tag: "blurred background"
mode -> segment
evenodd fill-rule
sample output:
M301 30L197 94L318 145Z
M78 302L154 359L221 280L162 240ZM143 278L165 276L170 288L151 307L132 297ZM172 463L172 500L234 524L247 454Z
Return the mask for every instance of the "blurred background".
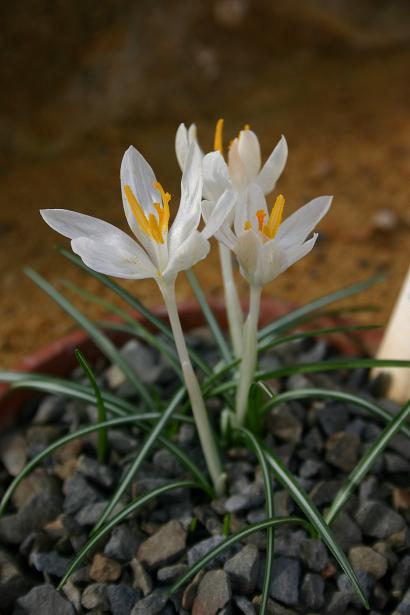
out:
M72 322L23 275L22 266L31 266L56 284L67 277L90 290L100 292L98 284L74 269L53 250L58 242L68 245L40 220L39 208L67 208L98 216L126 229L119 190L119 166L124 149L132 143L144 153L167 190L174 194L174 207L178 201L179 171L174 154L174 133L180 121L197 123L200 142L205 150L211 148L216 119L224 116L226 142L247 122L260 136L264 156L268 155L283 132L290 148L289 162L277 189L285 195L287 214L317 194L335 194L333 210L321 224L321 240L314 252L267 288L266 293L301 303L385 269L388 279L356 302L378 304L381 312L359 317L385 323L409 263L410 213L410 3L406 0L216 0L159 0L155 2L123 0L22 0L1 3L0 130L0 365L12 366L19 358L71 329ZM221 287L215 254L196 269L208 293L220 297ZM155 303L159 298L152 281L128 284L145 303ZM182 275L178 287L181 299L191 294ZM95 308L87 305L88 315L99 316Z

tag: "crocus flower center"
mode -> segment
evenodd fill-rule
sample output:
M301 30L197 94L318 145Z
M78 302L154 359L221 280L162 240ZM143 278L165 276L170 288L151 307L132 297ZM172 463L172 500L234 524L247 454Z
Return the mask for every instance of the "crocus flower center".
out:
M161 196L161 203L154 202L153 205L157 215L149 213L148 218L128 184L124 186L124 190L126 197L134 216L142 231L157 243L164 244L164 236L167 234L170 215L169 204L171 197L169 193L165 192L162 186L159 182L154 182L153 187L158 190Z
M223 157L223 133L224 119L220 118L216 124L214 138L214 151L219 151ZM250 130L250 125L245 123L243 130ZM233 139L230 143L230 146L233 142Z
M268 240L273 239L276 235L282 220L285 201L283 195L279 195L276 200L266 224L265 223L266 213L263 209L256 212L256 216L258 223L258 231L263 237L263 238ZM250 230L253 228L251 221L245 221L244 228L245 231Z

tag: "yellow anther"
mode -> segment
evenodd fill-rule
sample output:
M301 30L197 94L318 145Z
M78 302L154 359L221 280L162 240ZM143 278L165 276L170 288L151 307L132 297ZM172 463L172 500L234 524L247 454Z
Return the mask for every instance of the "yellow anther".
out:
M137 222L145 234L151 236L150 226L148 221L143 210L132 191L129 185L125 185L124 190L126 197L131 209L134 216Z
M244 224L244 229L245 231L250 230L252 229L252 225L250 221L246 221Z
M258 220L258 228L259 232L262 232L263 230L264 221L266 216L266 212L263 210L259 210L256 212L256 216Z
M124 191L133 214L142 231L149 237L158 243L164 244L164 234L168 229L168 225L170 216L169 207L169 202L171 198L170 194L165 192L159 182L155 182L154 187L160 192L162 203L153 203L153 206L158 215L158 218L154 213L150 213L147 217L131 189L129 185L124 185Z
M215 130L214 141L214 150L220 152L223 156L223 139L222 137L224 121L223 119L218 119Z
M270 239L272 239L275 237L281 223L282 219L285 202L283 195L279 195L276 200L274 207L273 207L268 221L263 229L264 234Z
M168 229L168 227L170 216L169 203L171 199L171 195L167 192L165 192L160 182L156 181L154 184L154 188L156 188L160 193L162 201L162 207L158 204L154 205L158 213L159 217L159 228L162 236Z
M250 124L245 124L243 130L244 130L246 131L251 129Z

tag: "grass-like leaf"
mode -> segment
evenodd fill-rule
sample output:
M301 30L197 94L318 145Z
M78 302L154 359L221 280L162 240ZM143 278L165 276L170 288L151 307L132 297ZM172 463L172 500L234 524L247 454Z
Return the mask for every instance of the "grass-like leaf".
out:
M187 270L185 273L191 287L203 313L215 341L220 351L223 358L226 362L231 362L232 358L231 353L221 329L208 303L198 280L192 270Z
M28 268L24 270L28 276L35 283L45 292L67 313L88 333L90 337L107 358L118 366L133 386L141 398L151 410L156 411L156 406L148 389L129 364L104 333L103 333L64 296L39 274Z
M291 517L278 517L251 524L245 528L232 534L222 542L208 552L189 568L189 570L180 577L169 590L169 595L175 593L178 589L192 578L195 574L206 566L211 561L237 542L244 539L253 533L271 528L274 529L283 525L300 525L310 532L311 528L310 524L305 520L298 517L293 516Z
M265 495L265 508L267 520L274 518L274 506L272 482L265 454L256 437L247 429L241 427L240 432L243 435L249 446L254 452L257 457L261 470L263 479ZM274 555L274 527L269 527L266 531L266 557L259 615L265 615L269 597L272 572L272 568Z
M166 424L171 418L177 407L185 395L185 389L181 388L177 392L160 418L155 424L143 444L130 467L122 478L118 487L115 493L111 498L99 520L93 529L92 534L98 531L106 521L110 514L130 485L135 475L141 466L143 462L154 445Z
M383 276L379 274L371 277L366 280L359 282L326 295L300 307L277 319L273 322L261 329L258 334L258 339L261 340L274 333L280 330L284 331L298 323L305 317L335 302L362 292L377 283L383 280Z
M174 339L171 329L161 319L156 316L147 308L134 296L106 275L94 271L86 266L79 257L64 248L60 247L57 249L61 255L79 268L86 272L112 291L131 307L139 313L154 327L174 344ZM209 375L213 372L209 367L194 350L188 348L189 353L194 364L205 374Z
M64 286L76 293L83 298L96 304L104 308L109 313L116 315L129 325L129 331L136 337L142 340L157 350L166 357L168 361L178 375L182 382L182 373L176 353L157 336L154 335L145 327L124 310L110 302L94 294L82 289L70 281L63 280Z
M91 537L74 558L70 564L65 574L56 589L61 590L71 575L97 543L117 525L131 514L135 512L151 500L167 492L184 488L194 488L201 489L201 486L192 481L180 480L158 487L139 497L134 500L118 513L108 522L96 532Z
M346 326L325 327L306 331L302 331L289 335L275 338L271 341L259 344L259 353L280 345L286 343L313 337L318 337L324 335L356 332L377 329L381 328L381 325L344 325Z
M359 582L358 578L345 554L335 539L332 532L324 520L318 509L303 489L289 471L285 467L280 459L271 451L266 446L261 444L262 447L265 452L267 461L274 475L278 481L284 488L304 513L323 541L327 546L347 576L366 607L369 608L368 602Z
M72 441L85 436L96 431L100 432L109 428L121 427L122 425L126 425L136 423L141 420L153 420L158 419L160 415L157 413L146 413L139 416L131 417L133 416L121 417L102 421L97 424L88 425L66 435L56 440L50 445L44 449L29 461L23 469L13 480L7 489L2 498L0 505L0 516L4 514L6 508L14 492L23 479L27 477L39 464L42 460L61 447Z
M312 373L349 369L382 367L389 367L410 368L410 361L403 360L387 359L353 358L329 360L316 362L295 364L281 368L279 368L265 372L258 372L254 378L258 380L268 380L274 378L280 378L299 373Z
M377 418L389 423L394 417L385 409L381 406L370 400L346 392L317 388L300 389L293 391L288 391L274 395L265 383L259 382L256 384L271 398L261 407L260 414L261 417L274 407L285 402L306 399L327 399L352 404L365 410ZM410 428L401 423L400 429L406 436L410 438Z
M391 439L400 429L407 420L410 415L410 400L386 427L370 447L350 474L336 495L334 500L330 508L325 517L326 522L330 525L355 489L360 483L371 468L378 457L386 447Z
M83 369L94 391L98 416L98 422L101 424L107 420L107 416L103 398L92 369L82 352L79 349L75 350L75 355L78 362ZM97 457L100 464L104 463L106 459L108 451L108 435L107 428L101 428L98 430Z

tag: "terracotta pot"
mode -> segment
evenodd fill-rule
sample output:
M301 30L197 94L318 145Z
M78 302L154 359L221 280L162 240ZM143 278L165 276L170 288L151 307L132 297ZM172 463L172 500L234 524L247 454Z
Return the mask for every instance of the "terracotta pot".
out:
M43 347L36 352L26 357L16 366L14 371L62 376L66 375L75 368L77 364L74 353L74 349L80 349L91 361L102 355L84 330L75 330L67 335ZM366 353L372 355L377 347L380 340L380 331L359 331L349 335L335 334L328 336L334 345L338 347L343 354L354 355ZM0 429L4 429L16 419L25 399L32 397L34 392L21 390L11 391L8 384L0 383ZM268 299L261 302L260 326L262 326L285 314L295 307L291 303L276 299ZM184 330L189 330L205 324L204 318L196 301L187 301L179 305L180 316ZM209 303L222 327L226 327L226 315L223 302L219 300L209 299ZM345 320L325 317L315 322L315 326L331 326L350 323ZM128 338L127 334L108 331L107 335L116 343L124 343ZM152 310L154 314L162 320L168 320L164 307L159 307ZM139 314L135 313L134 317L153 331L152 326ZM36 392L34 395L42 395Z

